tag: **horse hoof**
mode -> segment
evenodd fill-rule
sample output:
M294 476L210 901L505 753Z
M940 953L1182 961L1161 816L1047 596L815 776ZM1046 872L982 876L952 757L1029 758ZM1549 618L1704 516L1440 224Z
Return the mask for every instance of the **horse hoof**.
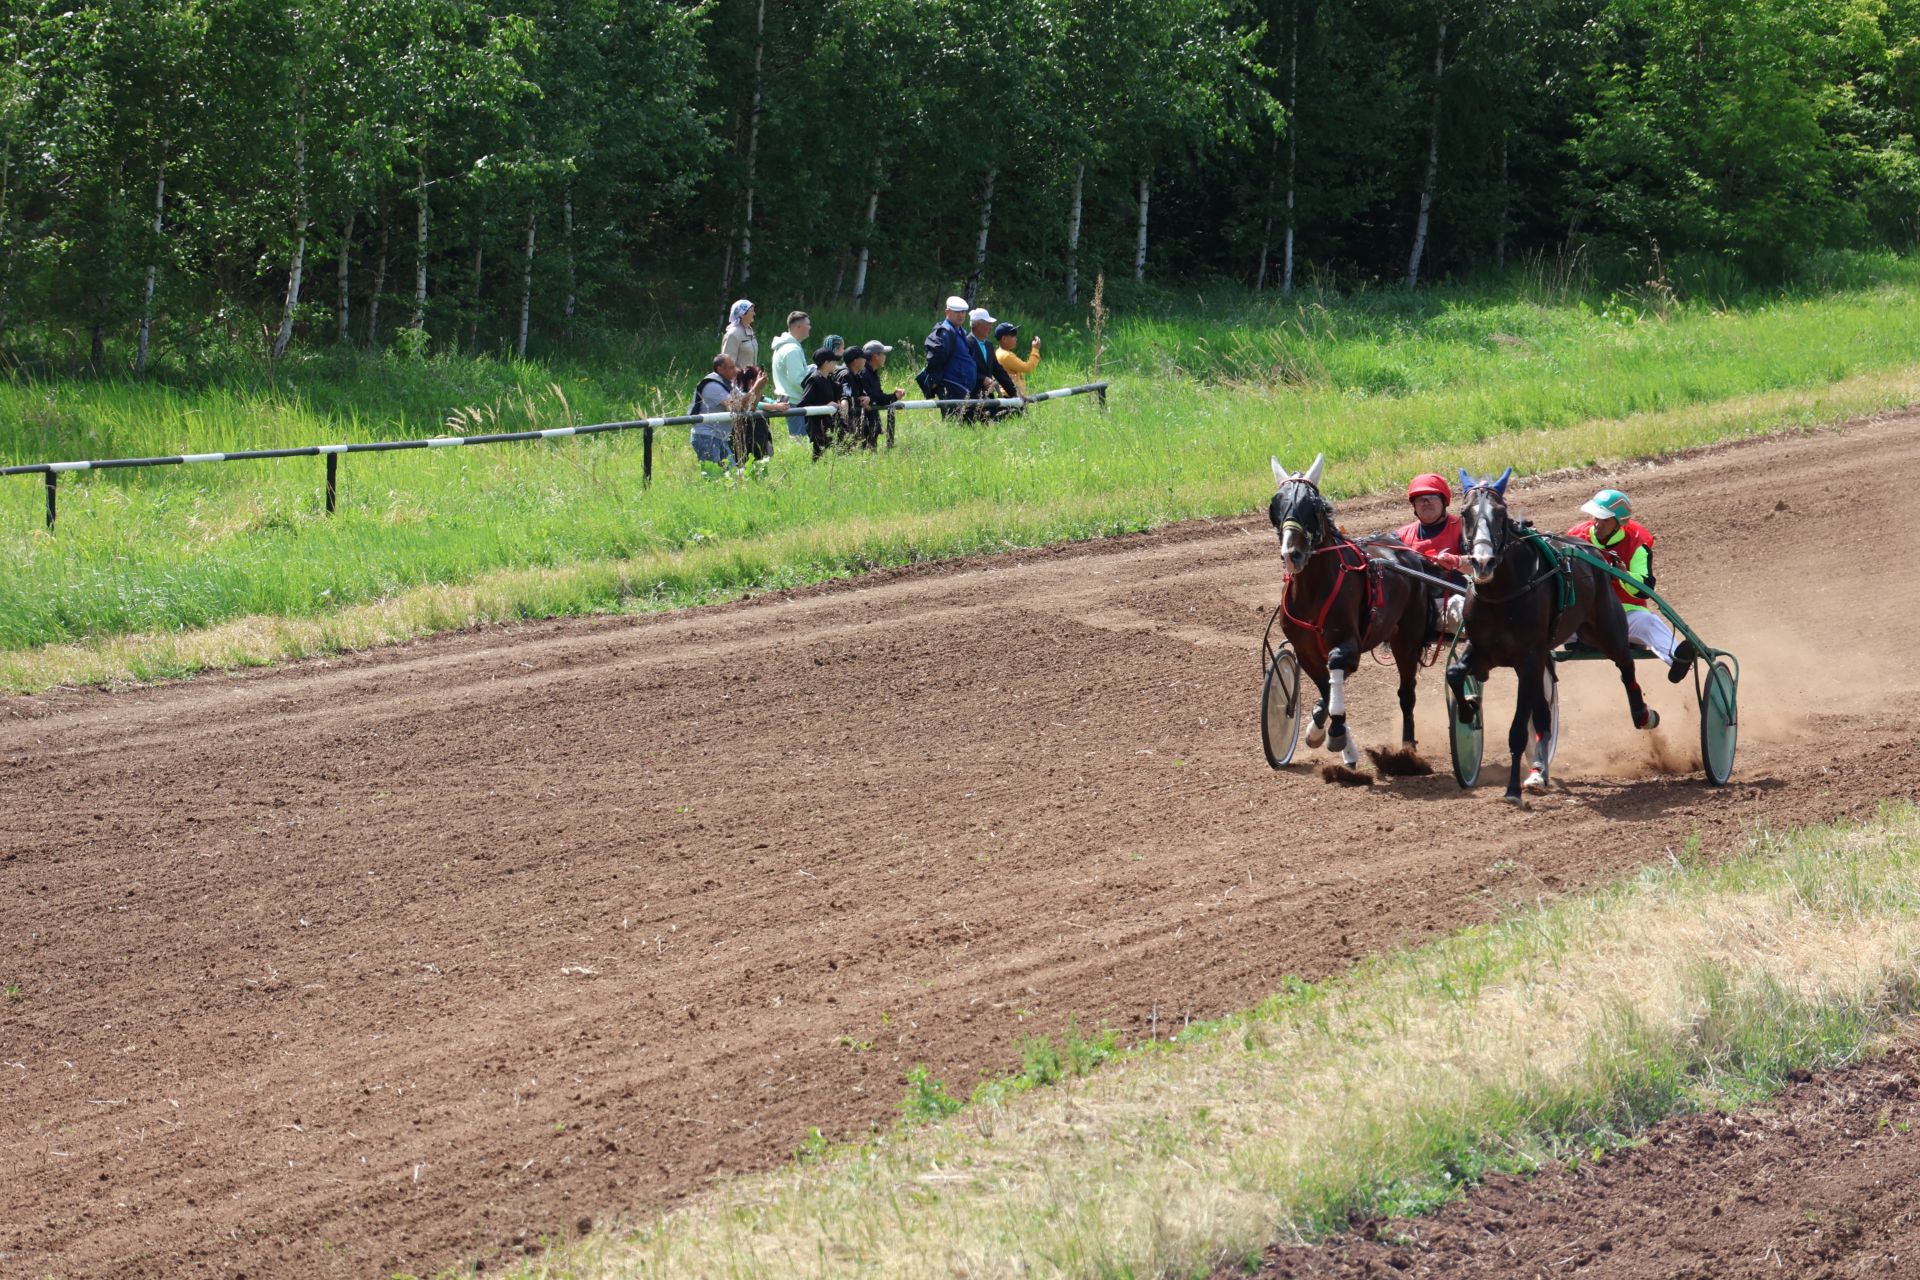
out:
M1525 798L1522 792L1516 791L1509 791L1502 796L1503 801L1517 808L1525 808Z
M1350 769L1356 768L1359 762L1359 752L1356 745L1349 741L1342 753L1343 763Z
M1537 795L1544 794L1547 790L1547 783L1546 778L1542 771L1536 768L1529 772L1522 785L1525 792Z
M1640 727L1647 731L1657 729L1660 723L1660 718L1658 712L1649 706L1646 710L1646 722Z
M1318 749L1326 739L1327 733L1325 727L1317 724L1310 727L1306 737L1306 744L1309 749Z

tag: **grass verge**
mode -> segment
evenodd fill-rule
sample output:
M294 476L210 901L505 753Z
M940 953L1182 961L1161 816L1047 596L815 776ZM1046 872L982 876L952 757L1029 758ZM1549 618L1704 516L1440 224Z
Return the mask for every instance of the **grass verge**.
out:
M1447 1200L1490 1169L1525 1170L1566 1154L1599 1154L1677 1108L1743 1104L1777 1089L1792 1071L1855 1060L1920 1006L1915 924L1920 912L1920 812L1902 805L1865 824L1755 837L1743 856L1708 867L1682 855L1609 889L1470 929L1416 950L1370 961L1319 987L1299 984L1246 1014L1137 1050L1083 1077L1066 1070L1052 1089L988 1089L961 1108L921 1072L902 1109L926 1122L906 1123L855 1148L815 1152L783 1171L729 1182L679 1211L623 1232L602 1231L521 1265L520 1280L696 1276L1197 1275L1255 1259L1269 1242L1317 1237L1359 1216L1415 1214Z
M25 694L60 686L160 679L362 649L484 623L566 615L639 612L735 598L744 592L791 587L890 566L1151 529L1184 517L1242 512L1263 497L1267 480L1260 439L1235 448L1233 467L1189 465L1168 473L1167 484L1124 492L1055 492L1008 505L991 497L961 497L933 510L871 515L849 513L829 522L779 521L626 557L490 570L466 580L395 585L382 599L311 612L261 613L204 625L0 651L0 688ZM1523 476L1562 467L1594 465L1737 438L1819 426L1920 401L1920 365L1910 365L1809 388L1784 389L1558 427L1506 432L1448 447L1449 463L1488 472L1513 463ZM1326 487L1335 497L1386 488L1433 464L1433 445L1398 443L1383 432L1315 437L1332 458ZM1306 465L1306 448L1295 447L1291 465Z

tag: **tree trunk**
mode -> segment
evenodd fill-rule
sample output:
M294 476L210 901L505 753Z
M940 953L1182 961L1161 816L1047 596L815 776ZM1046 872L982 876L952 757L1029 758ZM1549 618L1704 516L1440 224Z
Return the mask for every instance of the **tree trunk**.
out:
M157 259L159 240L163 232L164 195L165 191L165 160L159 163L156 184L153 229L155 240L154 249L146 270L135 366L135 374L144 374L148 366L151 331L151 312L157 277Z
M877 186L870 192L867 208L865 230L859 251L853 288L852 307L857 312L862 308L865 298L870 258L870 245L876 221L879 190Z
M535 253L537 214L531 210L527 218L524 257L523 284L515 355L524 360L526 353L530 315L532 278Z
M755 35L753 88L749 117L744 208L740 239L740 280L743 292L751 277L752 241L756 178L757 146L762 104L762 69L763 65L766 0L759 0Z
M1263 292L1265 287L1272 241L1274 175L1277 167L1279 140L1277 135L1273 144L1269 167L1269 179L1264 203L1265 215L1256 276L1256 292Z
M366 347L371 348L377 344L379 310L388 272L390 225L389 208L384 199L379 206L380 236L375 279L369 305L366 338Z
M337 341L343 348L350 343L350 256L356 212L350 209L346 217L341 236L336 275L337 281L337 306L336 313Z
M417 215L417 245L414 307L409 327L415 330L424 330L424 318L427 293L427 255L429 220L429 209L423 156L420 163L416 187Z
M1150 187L1150 178L1144 174L1139 179L1137 237L1134 273L1135 282L1143 282L1148 249L1148 239Z
M1496 236L1495 255L1497 268L1504 269L1506 259L1510 209L1509 164L1509 143L1508 132L1503 128L1500 144L1500 179L1501 203L1496 225Z
M8 223L11 159L11 138L0 142L0 342L4 341L10 310L10 290L12 255Z
M470 309L466 347L471 352L478 352L477 336L478 322L482 292L484 255L483 245L477 244L474 249L473 270L473 281L470 299Z
M969 278L967 297L970 303L976 300L983 279L991 224L993 197L998 172L997 167L988 169L983 190L978 236L972 273Z
M1077 303L1077 255L1082 223L1084 180L1086 164L1084 159L1077 164L1072 186L1071 205L1068 230L1067 255L1066 302L1070 305Z
M1445 69L1444 56L1447 23L1444 18L1438 22L1434 71L1434 82L1431 107L1428 154L1407 278L1408 288L1414 288L1418 285L1420 268L1426 245L1437 178L1438 158L1438 135L1440 124L1442 81Z
M295 246L291 262L289 280L280 327L272 348L272 360L282 358L292 338L304 267L304 254L308 222L308 213L304 166L306 157L305 118L302 112L296 119L296 145L295 156L297 205Z
M563 230L565 254L566 292L563 311L563 338L570 343L573 339L576 308L576 286L573 207L570 184L565 188L563 202Z
M1296 174L1297 143L1298 63L1298 0L1294 1L1290 14L1289 100L1287 109L1288 149L1286 203L1286 216L1283 252L1282 295L1290 295L1294 286Z

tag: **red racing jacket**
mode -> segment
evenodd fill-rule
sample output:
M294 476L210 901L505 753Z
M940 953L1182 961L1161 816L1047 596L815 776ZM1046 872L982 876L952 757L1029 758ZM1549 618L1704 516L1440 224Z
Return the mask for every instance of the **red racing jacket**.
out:
M1397 539L1414 551L1430 558L1436 557L1443 552L1449 552L1455 555L1463 555L1463 522L1458 515L1448 513L1442 523L1441 531L1433 537L1422 537L1420 523L1416 521L1408 524L1396 531Z
M1597 550L1613 565L1652 586L1651 558L1654 541L1653 533L1634 519L1625 520L1612 541L1603 547L1593 536L1594 521L1588 520L1568 529L1568 536L1579 539ZM1631 589L1619 579L1612 579L1612 585L1618 599L1627 609L1643 609L1647 607L1645 594Z

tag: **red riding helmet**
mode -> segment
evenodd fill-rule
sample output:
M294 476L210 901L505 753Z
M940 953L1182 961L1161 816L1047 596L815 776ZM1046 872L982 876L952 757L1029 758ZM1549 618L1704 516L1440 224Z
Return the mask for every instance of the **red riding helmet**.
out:
M1450 506L1452 497L1450 488L1445 478L1437 474L1428 473L1417 476L1410 482L1407 492L1409 503L1421 496L1431 495L1440 497L1445 505Z

